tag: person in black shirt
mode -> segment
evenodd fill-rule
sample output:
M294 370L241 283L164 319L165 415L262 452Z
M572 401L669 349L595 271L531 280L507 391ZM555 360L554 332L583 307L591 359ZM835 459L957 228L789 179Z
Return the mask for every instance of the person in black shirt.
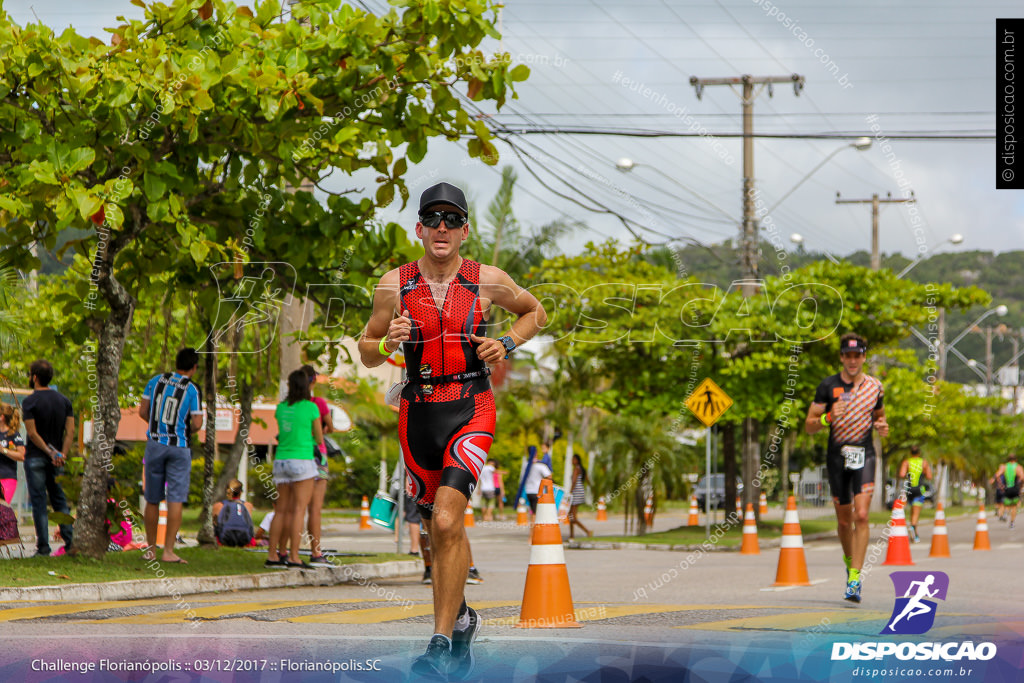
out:
M847 573L846 600L859 603L861 599L861 573L869 539L868 511L874 487L875 459L871 429L876 429L883 438L889 435L883 404L883 387L879 380L862 372L868 344L858 334L848 333L840 338L840 358L843 365L842 371L823 380L817 389L805 422L805 431L811 435L829 426L829 438L826 459L829 480L838 523L838 534L843 550Z
M37 554L47 557L50 553L48 526L47 495L55 512L71 514L64 491L56 479L61 474L75 434L75 421L71 401L49 386L53 376L53 367L47 360L36 360L30 367L30 387L35 391L21 402L28 440L24 465L37 540ZM66 551L72 552L72 525L59 524L60 534L65 542Z

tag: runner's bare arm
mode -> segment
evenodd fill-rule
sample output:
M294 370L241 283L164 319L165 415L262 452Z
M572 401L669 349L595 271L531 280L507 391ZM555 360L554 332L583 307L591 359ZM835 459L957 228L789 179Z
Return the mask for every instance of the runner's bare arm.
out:
M540 301L532 294L515 283L509 275L502 270L493 266L480 265L480 297L489 299L492 303L517 316L508 333L517 347L535 336L547 323L547 315ZM476 353L484 362L493 363L500 361L506 354L504 347L497 339L481 338L474 338L474 341L482 339Z
M898 478L902 479L902 478L906 477L909 470L909 460L904 459L900 467Z
M358 345L361 363L368 368L376 367L384 363L387 357L380 353L379 342L389 333L391 321L395 318L394 313L399 301L399 272L397 268L383 275L374 293L372 313ZM392 342L387 345L392 351L397 347L397 343Z
M813 435L825 428L821 421L821 417L825 412L826 405L821 403L812 403L809 408L805 424L806 433Z

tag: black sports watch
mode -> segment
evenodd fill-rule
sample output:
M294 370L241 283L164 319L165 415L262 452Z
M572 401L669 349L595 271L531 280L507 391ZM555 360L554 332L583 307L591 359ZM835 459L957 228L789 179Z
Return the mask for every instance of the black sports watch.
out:
M517 346L509 334L498 338L498 341L502 343L506 351L504 358L508 359L510 353L515 350Z

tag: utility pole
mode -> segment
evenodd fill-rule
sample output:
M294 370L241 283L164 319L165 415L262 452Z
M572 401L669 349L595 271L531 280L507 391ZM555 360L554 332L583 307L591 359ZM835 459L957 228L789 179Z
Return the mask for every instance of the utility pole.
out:
M884 200L880 198L878 193L873 194L870 199L852 199L848 200L839 198L841 193L837 192L836 197L836 204L861 204L870 203L872 206L872 233L871 256L871 270L880 270L879 229L879 216L881 204L895 203L914 203L916 200L912 191L909 198L901 199L892 199L891 191Z
M947 352L945 344L945 307L939 308L938 327L938 346L936 350L938 357L938 381L945 381L946 365L946 356Z
M740 94L743 117L743 185L742 190L743 222L740 235L741 265L743 276L742 293L745 298L754 296L758 287L758 243L757 224L754 211L753 107L754 101L766 87L770 98L773 94L773 83L793 83L795 96L799 95L804 86L804 77L796 73L785 76L768 76L756 77L746 74L739 77L706 79L691 77L690 82L695 88L698 100L702 99L705 86L727 85L735 91L737 86L743 87ZM754 474L760 466L760 455L757 437L757 421L748 417L743 421L743 476L745 501L757 504L759 491L753 484ZM726 493L730 491L736 483L725 480Z
M720 78L706 79L691 77L690 82L695 88L698 100L702 99L703 91L706 86L727 85L736 90L736 86L743 86L740 94L743 117L743 184L742 191L743 221L740 238L742 272L745 281L742 289L744 297L750 297L755 293L758 270L757 258L758 250L757 224L754 213L753 109L754 101L766 87L770 98L773 94L773 83L793 83L795 95L799 95L804 86L804 77L796 73L786 76L775 76L755 77L747 74L737 78Z

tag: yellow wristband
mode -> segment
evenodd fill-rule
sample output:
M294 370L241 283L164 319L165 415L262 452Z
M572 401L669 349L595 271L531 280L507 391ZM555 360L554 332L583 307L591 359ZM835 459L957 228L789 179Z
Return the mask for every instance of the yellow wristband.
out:
M392 352L387 349L386 342L386 337L380 340L378 347L380 353L386 356L390 356Z

